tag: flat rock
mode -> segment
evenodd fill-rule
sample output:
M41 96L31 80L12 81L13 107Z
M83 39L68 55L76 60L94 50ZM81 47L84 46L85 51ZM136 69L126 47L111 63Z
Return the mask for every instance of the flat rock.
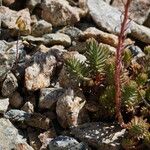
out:
M28 90L35 90L47 87L50 85L51 78L53 74L54 68L55 70L56 58L49 52L44 53L42 52L38 52L33 55L33 62L30 66L25 69L25 85Z
M21 109L22 110L28 113L33 113L34 111L34 105L30 102L26 102Z
M47 21L51 23L52 25L56 27L57 26L63 26L73 24L79 21L80 20L79 13L78 9L75 7L70 6L68 2L65 0L45 0L42 2L42 6L43 10L42 13L42 18Z
M17 80L15 76L11 73L10 73L8 74L7 74L6 78L3 83L2 86L2 90L1 91L2 95L6 97L10 97L17 88L18 86Z
M50 34L46 34L42 37L44 37L44 44L47 45L62 45L66 47L70 46L71 44L71 39L68 35L61 33L52 33Z
M148 17L148 16L150 12L150 1L148 0L135 0L131 2L130 8L129 12L130 10L130 18L132 19L139 24L143 24ZM112 4L112 6L116 6L115 7L120 9L122 12L124 9L123 1L125 4L126 0L114 0Z
M49 109L53 106L52 105L56 103L59 97L63 94L64 90L61 88L43 88L45 89L41 89L40 92L39 104L39 108L44 109Z
M31 25L30 27L31 21L30 14L28 9L24 9L19 11L18 12L10 9L8 7L0 6L0 18L2 26L2 27L7 28L10 30L10 34L14 36L17 36L18 34L18 30L20 34L21 35L29 35L31 32Z
M25 138L23 138L23 136L19 134L19 132L9 120L4 118L0 118L0 148L3 150L9 150L16 149L18 150L22 148L22 149L27 150L33 150L33 148L27 144L27 142Z
M120 30L121 23L121 19L122 13L116 8L111 6L102 0L87 0L87 4L89 9L89 12L92 18L97 25L102 29L111 33L118 34ZM150 42L150 29L141 25L139 25L133 21L131 21L128 28L127 33L132 34L130 35L137 39L141 41L149 44ZM107 9L107 14L106 12Z
M86 142L90 145L98 149L103 149L108 150L113 149L111 150L116 150L120 149L120 142L125 133L125 129L121 129L118 124L109 124L98 122L94 123L87 123L79 126L73 129L72 129L71 133L77 138L78 138L82 141Z
M0 114L4 114L7 110L9 105L9 98L4 98L2 99L1 97L0 102Z
M31 35L36 36L34 37L39 37L44 35L45 34L51 33L52 31L52 25L44 20L40 20L36 22L32 25L32 30Z

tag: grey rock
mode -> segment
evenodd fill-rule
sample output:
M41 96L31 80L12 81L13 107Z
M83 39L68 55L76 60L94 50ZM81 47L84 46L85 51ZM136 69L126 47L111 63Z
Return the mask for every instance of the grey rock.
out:
M33 63L31 63L31 65L25 69L25 85L28 90L35 90L47 87L51 84L50 83L55 67L56 63L56 59L53 55L52 56L50 51L46 52L38 52L33 55L32 60L33 58Z
M16 46L17 42L15 41L16 42L12 42L0 41L0 69L1 67L0 72L0 82L6 77L6 73L7 74L9 70L11 70L16 60L16 51L17 53ZM19 41L18 44L18 50L19 58L20 58L24 51L23 50L23 45L21 41Z
M19 134L19 132L9 120L4 118L0 118L0 146L1 150L7 150L18 149L23 148L25 150L33 150L33 148L27 144L27 142L25 138L23 138L23 136Z
M49 150L86 150L86 148L84 144L82 143L80 143L75 139L71 137L65 136L59 136L55 138L51 141L50 140L49 146Z
M1 97L0 102L0 114L4 114L7 110L9 105L9 99L8 98L4 98L2 99Z
M11 96L18 86L17 80L15 76L11 73L7 74L6 78L3 83L2 86L2 90L1 91L3 96L7 97Z
M113 149L111 150L116 150L120 149L120 142L124 135L126 130L119 127L120 126L116 124L104 123L100 122L97 122L93 123L88 123L84 124L72 129L71 134L78 138L82 141L86 142L90 145L98 149L103 149L108 150Z
M20 108L23 104L23 99L20 94L20 93L16 91L17 92L14 92L12 96L11 96L9 101L11 106L11 107L16 108Z
M31 25L30 27L31 21L30 14L28 9L24 9L19 11L15 11L8 8L9 7L0 6L0 20L3 22L1 23L3 28L8 28L10 32L11 35L14 36L18 36L18 30L20 34L21 35L29 35L31 32Z
M57 32L63 33L71 37L72 40L76 40L77 39L83 34L81 30L75 27L69 26L67 26L62 29Z
M26 102L21 109L22 110L28 113L33 113L34 111L34 105L30 102Z
M89 9L89 12L95 22L98 26L106 31L117 34L119 33L121 24L121 19L122 13L118 9L111 6L102 0L87 0L87 4ZM139 40L146 43L150 43L150 29L145 27L141 25L139 25L133 21L131 21L128 28L126 32L129 34L129 33L134 37ZM107 14L106 12L107 9Z
M54 33L56 34L52 33L50 34L46 34L42 37L44 37L44 44L49 45L62 45L66 47L67 47L71 45L71 39L68 35L61 33Z
M39 108L44 109L50 109L54 103L56 103L59 97L63 94L64 90L61 88L43 88L45 89L41 89L39 103Z
M47 21L51 23L54 26L63 26L76 23L77 22L80 20L79 13L78 9L75 7L70 6L68 2L65 0L44 0L42 3L43 12L42 13L42 18Z
M9 119L15 122L21 122L27 120L29 117L30 119L30 114L24 111L16 109L10 109L9 111L4 114L5 118Z
M41 3L41 0L27 0L26 3L27 9L28 7L31 12L35 7L36 5Z
M32 25L32 30L31 35L36 36L34 37L39 37L44 35L45 34L51 33L52 31L52 25L44 20L40 20L38 21Z
M135 0L131 2L130 9L130 18L132 19L139 24L143 24L147 18L150 12L150 1L148 0ZM120 9L122 12L124 9L124 8L123 2L125 2L127 1L125 0L123 0L123 1L122 3L122 0L115 0L114 0L112 4L112 6L116 6L115 7Z
M78 124L78 120L80 112L85 104L85 99L82 92L80 91L76 91L76 93L73 89L69 88L64 92L64 93L58 100L57 102L56 111L58 118L58 120L62 127L65 127L63 128L70 126L68 127L77 126Z

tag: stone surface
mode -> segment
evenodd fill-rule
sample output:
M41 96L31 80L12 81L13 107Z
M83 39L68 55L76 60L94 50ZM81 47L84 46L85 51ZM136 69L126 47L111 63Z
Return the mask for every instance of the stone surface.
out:
M44 109L49 109L51 108L54 103L55 105L59 97L63 94L64 90L61 88L43 88L45 89L41 89L40 93L39 104L39 108Z
M27 89L30 90L35 90L47 87L50 85L51 78L55 67L56 62L56 58L49 52L44 53L42 52L38 52L33 55L33 62L30 66L26 68L25 73L25 84Z
M30 119L30 114L24 111L16 109L11 109L7 112L6 112L4 116L6 117L4 118L10 119L12 121L17 122L21 122L27 120L29 117Z
M26 5L29 9L31 12L35 7L36 5L41 3L41 0L27 0L26 3Z
M14 92L12 96L11 96L9 101L11 106L11 107L16 108L20 108L23 104L23 99L20 94L20 93L16 91L17 92Z
M148 0L135 0L131 2L130 8L129 12L130 10L130 15L131 19L132 19L136 22L140 24L143 24L147 18L150 12L150 1ZM124 9L123 1L125 4L126 0L114 0L112 4L112 6L116 7L120 9L122 12Z
M121 17L120 17L122 14L118 9L113 7L101 0L97 1L98 0L87 0L87 4L89 9L89 12L91 16L97 25L102 29L111 33L113 33L118 34L120 30L121 21ZM150 29L145 27L141 25L139 25L133 21L131 21L129 25L128 30L126 32L131 34L132 36L141 41L149 44L150 42ZM107 14L106 12L107 9Z
M73 89L69 88L67 89L66 89L65 93L59 98L57 102L56 111L58 118L58 120L62 127L64 127L64 128L68 126L70 127L73 126L77 126L78 124L78 122L79 114L83 107L85 103L85 99L81 91L75 92Z
M52 23L53 26L62 26L66 25L73 24L79 21L80 19L78 10L74 7L71 7L67 1L65 0L44 0L42 4L43 11L42 12L42 18L47 21L51 23Z
M27 144L26 139L22 137L24 136L20 135L18 129L16 129L13 125L8 119L0 118L0 146L2 150L13 150L11 149L22 150L20 149L25 150L33 150L33 148Z
M2 22L1 21L2 27L7 28L10 30L10 34L14 36L17 36L18 34L18 30L20 34L21 35L29 35L31 32L31 25L30 27L31 21L30 14L28 9L24 9L17 12L17 11L12 10L7 7L1 6L0 9L0 19Z
M30 102L26 102L21 109L22 110L28 113L33 113L34 111L34 105Z
M2 0L2 4L6 6L9 6L15 2L17 0Z
M56 34L52 33L50 34L46 34L42 37L44 37L44 44L47 45L62 45L66 47L70 46L71 44L71 39L68 35L61 33L54 33Z
M49 150L86 150L85 145L82 143L80 143L75 139L71 137L65 136L59 136L50 141L49 146Z
M1 92L3 96L7 97L11 96L18 86L17 80L15 76L11 73L7 74L6 78L3 83L2 86L2 88Z
M118 41L118 37L116 35L105 32L102 31L94 27L90 27L86 29L83 33L82 37L83 39L94 38L99 42L101 42L105 44L107 44L114 47L117 47ZM125 44L126 45L134 43L129 39L126 39Z
M26 121L27 125L32 127L48 130L52 125L52 124L51 120L47 117L43 115L42 115L39 113L34 113L30 115L30 116Z
M52 25L44 20L40 20L38 21L32 25L32 30L31 35L36 36L34 37L39 37L44 35L45 34L51 33L52 31Z
M71 133L77 138L78 138L82 141L86 142L90 145L98 149L103 149L108 150L113 149L111 150L116 150L120 149L120 141L124 135L126 130L119 127L119 125L115 124L107 123L109 124L98 122L100 123L96 122L97 123L87 123L77 127L73 129L72 129Z
M1 81L5 78L7 73L8 73L8 71L12 69L12 67L14 64L16 60L16 42L17 41L13 42L0 41L0 69L1 67L0 72L0 81ZM21 41L18 41L18 47L19 51L18 52L20 57L23 53L23 45Z
M9 99L7 98L0 98L0 114L3 114L7 111L9 103Z

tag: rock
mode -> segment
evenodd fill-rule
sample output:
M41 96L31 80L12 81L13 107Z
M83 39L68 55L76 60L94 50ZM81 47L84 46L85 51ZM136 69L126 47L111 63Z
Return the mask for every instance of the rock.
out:
M150 12L147 18L147 20L145 20L144 25L145 26L149 27L150 29Z
M23 104L23 99L20 94L20 93L16 91L17 92L14 92L12 96L11 96L9 101L11 106L11 107L16 108L20 108Z
M40 150L40 148L42 145L39 139L38 138L39 131L38 131L35 129L29 127L28 129L27 127L28 138L30 146L31 146L35 149L33 150Z
M94 27L90 27L86 29L83 33L82 37L83 39L94 38L99 42L101 42L105 44L107 44L114 47L117 47L118 43L118 37L116 35L104 32ZM133 43L130 39L126 39L125 44L126 45L132 44Z
M47 117L38 113L34 113L30 115L30 116L26 121L27 125L33 127L42 129L47 130L52 126L52 124L51 120Z
M44 0L44 2L42 4L43 12L42 10L42 15L41 17L45 20L49 22L54 26L57 27L55 26L60 26L71 25L79 21L80 20L79 13L78 9L74 7L71 7L67 1L65 0Z
M71 40L69 36L65 34L61 33L54 33L56 34L52 33L50 34L46 34L42 37L44 37L44 44L47 45L62 45L66 47L67 47L71 45Z
M57 102L56 111L58 118L58 120L62 127L64 127L64 128L68 126L70 127L73 126L77 126L78 124L78 120L79 114L85 103L85 99L82 93L80 92L82 91L79 91L75 93L73 89L69 88L67 89L66 89L65 93L59 98Z
M28 9L24 9L17 12L17 11L12 10L7 7L1 6L0 9L0 18L2 26L2 28L8 28L10 30L10 34L13 36L18 36L18 30L20 35L29 35L31 32L31 25L30 27L31 21L30 14Z
M131 2L130 8L129 12L130 10L130 18L132 19L139 24L143 24L147 18L150 12L150 1L148 0L135 0ZM124 2L125 4L126 0L123 0L123 1L122 3L122 0L117 0L113 1L112 6L116 6L115 7L120 9L122 11L124 10L124 6L123 3Z
M12 120L10 121L18 122L22 122L28 119L29 117L30 119L30 114L24 111L16 109L11 109L7 112L6 112L4 116L5 116L5 118Z
M39 149L42 150L47 148L49 143L52 139L53 138L57 137L56 136L55 130L53 129L49 129L49 130L43 133L41 133L38 137L40 140L42 144L41 148Z
M51 108L54 103L55 105L59 97L63 94L64 90L61 88L43 88L45 89L41 89L39 101L39 108L44 109L49 109Z
M9 105L9 99L7 98L2 98L4 99L0 98L0 114L4 114L7 110Z
M32 30L31 35L36 36L34 37L39 37L44 35L45 34L51 33L52 31L52 25L44 20L40 20L38 21L32 25Z
M33 150L33 148L27 144L27 142L25 138L21 135L19 133L18 128L17 130L9 120L4 118L0 118L0 146L2 150L10 150L14 149L19 150L22 148L24 150Z
M1 67L0 72L0 82L3 81L6 76L6 75L8 72L8 71L12 69L12 67L16 61L16 51L17 53L16 46L16 42L17 44L16 40L15 42L11 42L1 41L0 39L0 69ZM23 45L21 41L18 41L18 51L19 57L19 59L22 54L23 56Z
M16 0L2 0L2 4L6 6L9 6L13 4Z
M41 0L27 0L26 3L27 9L28 7L31 12L32 12L32 11L35 7L36 5L41 3Z
M17 80L15 76L11 73L7 74L6 78L3 83L2 86L2 90L1 91L3 96L7 97L11 96L18 86Z
M76 40L83 34L81 30L75 27L71 26L67 26L62 29L57 32L63 33L71 37L72 40Z
M71 137L67 136L59 136L50 141L49 146L49 150L86 150L85 145L82 143L80 143L75 139Z
M30 66L25 69L25 85L28 90L35 90L47 87L50 85L51 78L54 70L55 68L56 62L56 58L49 52L44 53L42 52L38 52L33 55L33 62Z
M87 4L89 9L89 12L91 16L97 25L101 28L108 32L118 34L120 30L121 20L122 13L116 8L113 7L101 0L97 1L98 0L87 0ZM145 27L141 25L139 25L133 21L130 21L129 27L128 28L126 32L132 34L130 35L141 41L149 44L150 42L150 29ZM107 9L107 14L106 12Z
M20 109L28 113L33 113L34 111L34 105L30 102L26 102L22 108Z
M109 124L98 122L100 123L96 122L97 123L87 123L79 126L73 129L72 128L71 134L78 138L82 141L86 142L90 145L98 149L103 149L108 150L113 149L111 150L116 150L120 149L120 142L125 133L126 130L125 129L121 129L118 124L113 124L107 123Z

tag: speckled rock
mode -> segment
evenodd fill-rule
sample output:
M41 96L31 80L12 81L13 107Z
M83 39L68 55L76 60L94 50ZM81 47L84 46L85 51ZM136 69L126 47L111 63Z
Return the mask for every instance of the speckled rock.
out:
M22 110L28 113L33 113L34 111L34 105L30 102L26 102L21 109Z
M3 114L7 111L9 103L9 98L0 98L0 114Z
M52 33L50 34L46 34L42 37L44 37L44 44L47 45L62 45L66 47L70 46L71 44L71 39L68 35L61 33Z
M44 53L42 52L37 52L33 57L33 62L30 66L25 69L25 85L28 90L35 90L47 87L50 85L51 78L55 67L56 62L56 58L49 52Z
M73 129L72 129L71 133L77 138L78 138L82 141L86 142L90 145L98 149L112 150L116 150L120 149L120 144L121 140L124 135L126 130L119 127L119 125L115 124L110 124L99 122L100 123L96 122L97 123L87 123L77 127Z
M12 10L7 7L1 6L0 9L0 19L2 22L2 27L7 28L10 30L10 34L14 36L17 36L18 35L18 31L19 31L21 35L29 35L31 32L31 25L30 27L31 21L30 14L28 9L24 9L17 12L17 11Z
M79 114L83 107L85 103L85 99L81 91L75 92L73 89L69 88L67 89L66 89L65 93L59 98L57 102L56 111L58 118L58 120L62 127L64 127L64 128L68 126L70 127L73 126L77 126L78 124L78 122Z
M24 111L16 109L10 109L9 111L4 114L5 118L10 119L12 121L17 122L21 122L27 120L29 118L30 118L31 115L28 113Z
M16 91L17 92L14 92L12 96L11 96L9 101L11 106L11 107L16 108L20 108L23 104L23 99L20 94L20 93Z
M77 22L80 20L79 13L78 9L74 7L71 7L67 1L65 0L44 0L42 3L43 12L42 13L42 18L47 21L51 23L52 23L53 26L63 26L76 23Z
M53 106L52 105L56 103L59 97L63 94L64 90L61 88L43 88L45 89L41 89L39 101L39 108L44 109L49 109Z
M51 33L52 31L52 25L44 20L40 20L38 21L32 25L32 30L31 35L36 36L34 37L39 37L44 35L45 34Z
M71 137L65 136L59 136L55 138L51 141L50 140L49 146L49 150L86 150L86 148L84 144L82 143L80 143L75 139Z
M0 148L3 150L11 150L13 149L18 150L22 149L25 150L33 150L33 148L27 144L27 142L25 138L21 135L19 133L18 129L16 129L12 123L7 119L3 118L0 118Z
M3 96L7 97L11 96L18 86L17 80L15 76L11 73L7 74L6 78L3 83L2 86L2 90L1 91Z

